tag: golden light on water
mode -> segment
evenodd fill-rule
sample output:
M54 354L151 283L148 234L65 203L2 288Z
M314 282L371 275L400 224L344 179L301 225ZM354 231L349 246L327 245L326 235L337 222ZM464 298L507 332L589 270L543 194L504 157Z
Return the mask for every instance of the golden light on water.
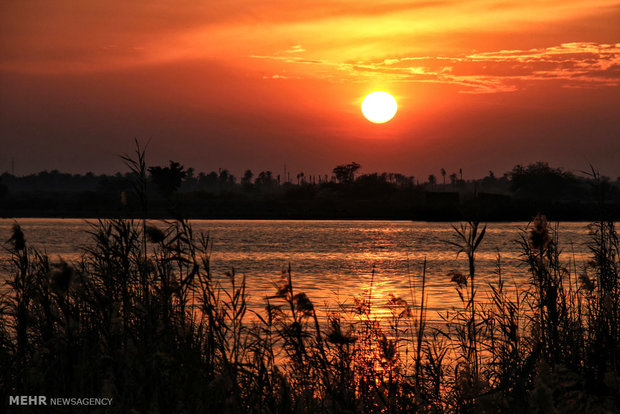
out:
M374 91L366 96L362 102L361 109L364 116L370 121L374 123L384 123L390 121L395 115L397 111L397 103L394 97L388 93L383 91Z

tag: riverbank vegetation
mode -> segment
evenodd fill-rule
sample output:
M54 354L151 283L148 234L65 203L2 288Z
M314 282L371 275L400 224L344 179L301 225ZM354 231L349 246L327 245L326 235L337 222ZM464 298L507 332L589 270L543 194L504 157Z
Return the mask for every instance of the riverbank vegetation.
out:
M460 304L441 316L441 324L428 324L425 262L410 274L411 294L406 297L388 296L379 305L389 308L389 317L377 318L371 282L369 291L357 293L352 305L320 310L305 292L298 290L290 267L282 270L271 292L265 292L262 311L247 308L246 280L232 269L225 275L213 275L209 267L210 241L207 234L195 234L189 222L180 218L154 226L150 221L125 218L101 220L89 230L94 242L77 262L54 261L31 245L17 222L5 246L10 258L1 271L6 284L0 304L0 391L3 404L7 404L9 395L46 395L52 397L111 397L114 403L101 412L168 413L323 413L612 412L620 401L620 299L618 234L601 199L599 220L591 223L590 261L580 266L562 244L560 232L541 215L535 216L520 238L522 269L529 283L518 286L503 276L502 255L498 252L494 283L483 285L476 264L477 249L484 241L486 227L473 220L456 227L445 247L462 256L462 269L445 273L460 297ZM149 202L144 195L147 170L143 160L127 160L134 172L134 196L146 212Z
M442 167L439 174L426 177L416 177L395 173L365 173L361 166L355 162L336 166L330 174L318 175L285 172L278 174L268 171L254 172L248 169L239 179L225 169L203 173L171 161L168 165L147 167L149 214L151 218L171 218L179 213L188 218L305 219L365 219L464 220L474 218L485 221L528 220L541 210L558 220L594 220L597 197L592 191L593 179L586 174L575 174L540 162L524 166L518 165L501 176L491 172L481 179L465 179L461 168L450 173ZM19 177L6 173L0 176L0 217L125 217L133 211L126 206L132 193L132 172L112 175L75 175L52 171ZM601 184L605 186L607 202L620 208L620 181L601 177Z

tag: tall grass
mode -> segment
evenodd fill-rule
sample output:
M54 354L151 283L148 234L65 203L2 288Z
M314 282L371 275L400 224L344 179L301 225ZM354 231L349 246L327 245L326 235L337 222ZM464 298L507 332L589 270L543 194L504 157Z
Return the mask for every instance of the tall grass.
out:
M296 288L291 267L284 269L260 312L248 310L245 278L232 269L224 275L213 275L210 268L210 240L207 234L194 234L190 222L180 219L155 225L144 220L116 219L97 221L90 230L93 243L75 263L56 262L29 244L17 222L5 247L10 257L6 274L7 290L0 301L0 390L3 406L11 395L84 396L113 397L113 405L104 412L215 413L310 413L509 412L609 412L618 406L620 394L619 362L620 350L619 240L613 222L602 220L591 225L591 262L579 269L562 251L559 231L538 215L523 232L520 240L524 270L530 274L530 282L519 286L504 277L502 259L499 251L493 283L481 285L476 266L476 251L483 242L486 228L473 221L457 228L451 245L466 256L465 270L448 273L462 302L444 317L445 324L428 326L427 262L409 274L411 297L373 297L373 284L347 305L321 315L308 295ZM379 301L391 311L388 319L379 320L373 310ZM141 157L135 165L138 192L144 189L139 177L144 166Z

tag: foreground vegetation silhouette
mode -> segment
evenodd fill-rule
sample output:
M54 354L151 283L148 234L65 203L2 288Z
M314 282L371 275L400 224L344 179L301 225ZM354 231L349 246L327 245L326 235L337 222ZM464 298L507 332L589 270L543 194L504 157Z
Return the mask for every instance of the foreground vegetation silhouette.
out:
M426 263L422 263L416 276L411 275L412 297L385 297L392 316L379 321L373 311L372 287L355 298L353 307L323 311L315 307L310 297L296 289L291 268L284 269L260 313L248 311L245 276L238 276L233 269L225 275L212 275L209 264L210 241L207 235L194 233L189 222L181 218L155 226L146 220L120 219L99 220L90 230L94 243L77 263L55 262L31 245L17 223L6 246L11 260L4 275L8 288L0 302L0 396L5 405L9 395L96 396L113 398L113 405L104 412L251 413L568 412L611 412L618 406L620 394L620 323L619 246L617 231L601 203L601 219L591 224L590 261L581 269L561 250L560 233L539 214L521 236L523 271L529 273L529 284L512 288L513 281L504 279L500 252L497 256L496 281L488 286L477 284L476 250L484 241L485 227L473 220L455 228L455 236L446 247L464 254L466 271L449 273L462 305L442 315L442 323L432 326L427 323ZM135 199L141 200L140 209L148 210L145 192L147 169L143 158L128 161L134 173Z

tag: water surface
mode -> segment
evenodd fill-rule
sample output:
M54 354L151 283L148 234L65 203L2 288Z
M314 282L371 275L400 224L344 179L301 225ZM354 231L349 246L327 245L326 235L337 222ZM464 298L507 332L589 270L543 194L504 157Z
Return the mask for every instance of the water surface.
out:
M307 293L317 307L334 309L339 303L351 304L352 297L368 293L373 278L373 305L385 312L384 306L389 294L401 297L411 303L418 294L424 259L427 263L427 284L430 311L445 311L458 303L458 296L447 272L454 271L468 272L466 255L456 256L455 248L447 244L445 240L456 240L451 223L392 221L191 220L194 230L208 232L213 243L211 261L213 274L221 276L233 267L238 274L246 274L252 307L258 310L264 303L264 298L274 293L274 283L279 279L282 269L291 266L295 291ZM528 223L491 223L479 248L477 271L477 280L480 286L495 279L497 252L501 253L503 276L512 285L521 285L528 281L527 269L521 264L520 249L516 241ZM70 261L78 258L83 247L91 243L88 221L79 219L19 219L28 243L42 249L54 260L60 257ZM588 223L559 223L560 242L567 262L575 259L578 269L588 258ZM0 237L4 241L9 238L14 220L2 219L0 223ZM152 224L163 226L163 222L153 221Z

